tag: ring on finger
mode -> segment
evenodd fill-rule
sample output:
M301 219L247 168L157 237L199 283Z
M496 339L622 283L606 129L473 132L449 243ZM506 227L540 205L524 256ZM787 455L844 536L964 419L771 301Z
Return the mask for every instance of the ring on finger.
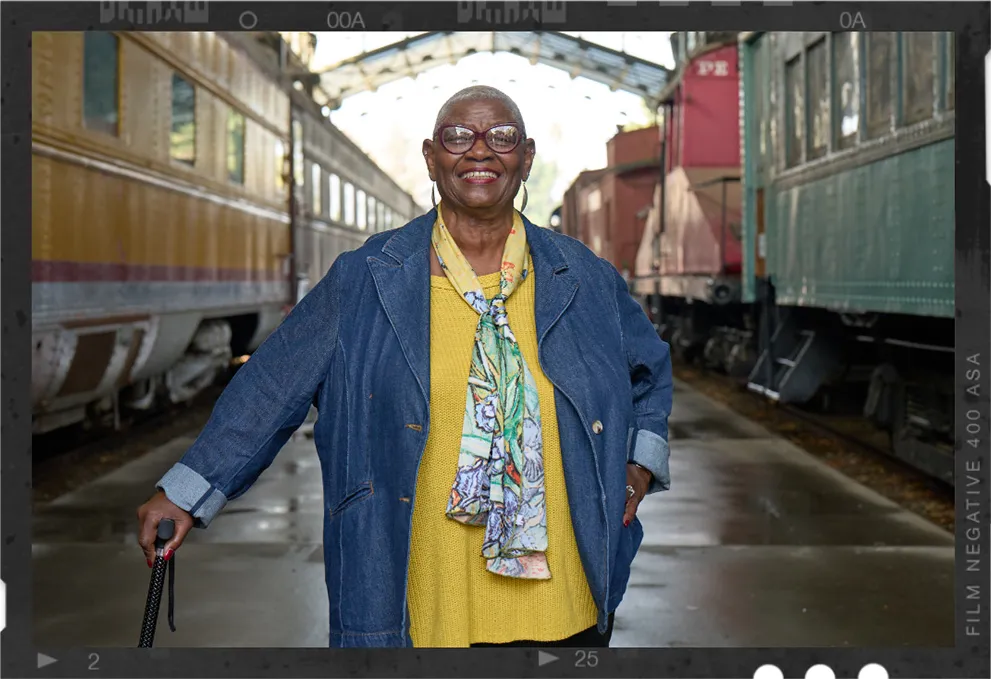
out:
M626 488L628 499L632 499L636 493L635 488L631 485L627 485Z

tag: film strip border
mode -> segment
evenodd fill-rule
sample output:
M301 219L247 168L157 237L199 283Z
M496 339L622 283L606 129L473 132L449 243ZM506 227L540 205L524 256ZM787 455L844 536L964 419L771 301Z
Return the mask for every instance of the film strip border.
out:
M518 2L514 1L494 2L472 2L458 1L458 22L477 21L484 21L492 23L515 23L519 21L531 20L546 24L566 23L567 17L567 4L578 4L575 0L569 3L562 0L554 1ZM650 6L669 7L710 6L714 7L727 6L757 5L768 6L793 6L793 0L649 0L607 0L605 5L609 7L645 7ZM578 2L595 0L577 0Z
M208 24L210 17L210 3L204 0L181 2L119 2L100 0L100 23L104 24L116 21L122 21L139 26L195 26ZM513 23L530 20L548 24L565 23L567 19L567 3L563 0L550 1L456 2L459 22L475 20L496 23ZM648 6L671 7L705 6L720 7L751 5L774 6L791 6L796 3L792 0L626 0L607 0L605 4L610 7L625 7Z
M607 6L671 6L730 6L753 5L776 6L790 6L796 3L791 0L655 0L651 1L637 0L606 0ZM814 0L804 0L810 2Z
M664 18L671 28L687 28L685 11L710 8L733 10L783 9L798 10L806 6L812 14L791 11L778 14L761 30L801 30L801 24L839 21L840 30L883 30L875 23L892 24L892 18L876 13L869 25L865 18L870 2L862 7L844 6L841 0L545 0L460 0L456 1L406 0L383 2L297 3L287 12L284 3L262 2L243 3L213 0L129 2L101 0L99 4L99 24L107 29L134 30L149 28L168 30L202 30L210 25L226 25L236 18L237 22L228 29L254 30L258 26L283 30L359 30L382 31L425 30L459 30L467 26L499 26L507 30L534 28L542 29L601 30L602 21L615 19L618 24L633 24L639 29L654 8L675 10L674 15ZM927 30L936 5L932 0L911 3L925 9L915 28L906 27L901 30ZM825 8L830 5L839 5L839 13ZM767 23L769 17L762 15L753 19ZM60 21L71 23L64 14L59 14ZM607 13L611 8L619 11L615 17ZM895 23L907 21L903 12Z

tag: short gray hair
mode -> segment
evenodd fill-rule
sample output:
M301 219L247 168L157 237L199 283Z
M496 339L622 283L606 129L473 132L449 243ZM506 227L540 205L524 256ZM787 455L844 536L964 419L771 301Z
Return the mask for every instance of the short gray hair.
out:
M453 107L462 102L469 101L492 100L500 102L507 108L514 119L513 121L519 124L521 133L526 137L526 131L525 124L518 106L509 96L494 87L478 85L463 89L453 95L442 105L435 122L434 133L436 132Z

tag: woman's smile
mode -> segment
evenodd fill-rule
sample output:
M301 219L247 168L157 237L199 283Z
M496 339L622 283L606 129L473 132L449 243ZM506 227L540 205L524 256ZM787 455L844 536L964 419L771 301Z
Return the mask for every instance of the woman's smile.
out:
M458 178L469 184L478 185L490 184L496 182L502 173L490 168L485 167L483 168L475 168L464 171L458 174Z

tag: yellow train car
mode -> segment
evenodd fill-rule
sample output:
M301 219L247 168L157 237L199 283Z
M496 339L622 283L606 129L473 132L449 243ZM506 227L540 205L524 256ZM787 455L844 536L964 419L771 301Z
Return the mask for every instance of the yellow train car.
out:
M252 351L278 324L295 297L290 261L294 251L289 200L290 96L271 69L249 49L215 33L35 32L32 45L32 315L33 337L32 393L36 434L95 417L114 417L123 409L149 409L161 399L182 402L213 381L235 355Z

